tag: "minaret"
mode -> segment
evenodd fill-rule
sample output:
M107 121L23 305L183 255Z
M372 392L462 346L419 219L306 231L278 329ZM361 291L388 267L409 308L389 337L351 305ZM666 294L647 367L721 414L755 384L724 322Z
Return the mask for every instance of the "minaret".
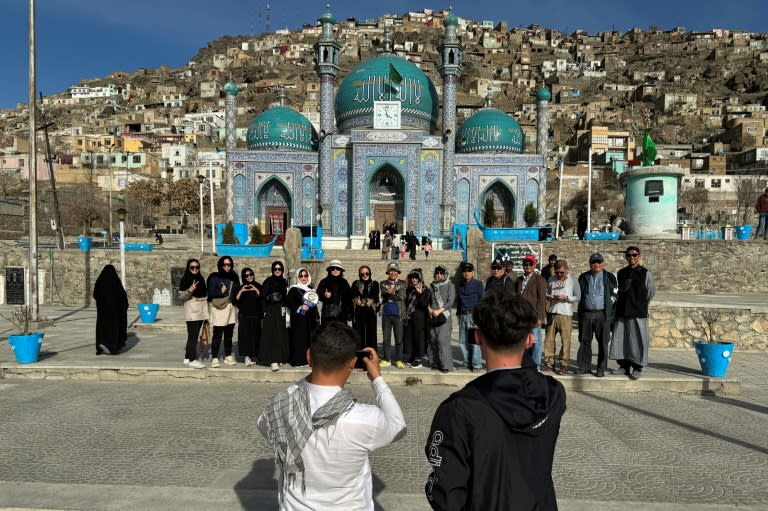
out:
M548 88L543 86L536 92L537 104L537 135L536 152L546 159L547 157L548 136L549 126L548 112L551 99L551 93Z
M443 155L442 188L442 230L449 233L455 220L456 180L456 173L454 164L457 103L457 87L462 72L461 45L457 34L458 18L449 7L449 13L444 19L444 24L446 29L445 36L442 43L438 49L439 53L438 71L443 79L443 117L442 121L444 146Z
M326 5L326 12L318 18L322 28L321 34L314 46L316 62L316 71L320 79L320 121L319 144L319 166L317 187L319 191L319 201L316 195L315 212L322 211L320 222L326 233L331 234L331 206L333 202L332 175L332 162L331 135L334 129L333 97L335 80L339 70L339 63L340 46L333 33L333 29L336 19L330 11L330 5Z
M233 221L233 190L232 183L233 169L231 165L231 152L236 150L236 97L238 93L238 89L237 85L234 81L230 80L223 88L226 95L225 104L225 168L227 169L226 182L226 217L228 221Z

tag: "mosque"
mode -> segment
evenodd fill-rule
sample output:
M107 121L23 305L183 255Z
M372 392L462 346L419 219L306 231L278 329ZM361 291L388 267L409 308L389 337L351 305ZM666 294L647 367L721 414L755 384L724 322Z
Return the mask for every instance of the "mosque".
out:
M341 47L332 31L336 20L329 10L320 16L321 34L315 45L316 68L320 81L320 129L319 133L305 116L283 104L265 110L252 121L247 132L247 150L237 149L235 141L236 83L225 84L227 163L231 178L227 187L227 217L235 223L250 224L258 222L266 234L294 226L322 225L325 248L361 248L370 231L395 223L398 232L413 231L438 241L450 235L455 224L473 224L473 210L492 197L497 213L497 227L524 227L523 210L528 203L534 204L543 220L546 166L549 90L543 87L537 91L537 154L522 154L525 146L522 129L513 117L491 106L489 101L457 129L457 87L462 70L462 49L457 33L458 17L450 12L444 19L445 33L439 48L438 71L442 79L442 106L432 81L414 64L392 52L388 34L382 53L355 66L342 80L334 96Z

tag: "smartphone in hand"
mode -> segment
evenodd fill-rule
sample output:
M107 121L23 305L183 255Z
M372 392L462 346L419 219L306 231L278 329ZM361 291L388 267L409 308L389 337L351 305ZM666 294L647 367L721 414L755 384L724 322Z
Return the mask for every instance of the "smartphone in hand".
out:
M366 370L367 368L364 359L366 358L370 359L372 354L368 351L361 350L356 352L357 359L354 367L357 369L361 369Z

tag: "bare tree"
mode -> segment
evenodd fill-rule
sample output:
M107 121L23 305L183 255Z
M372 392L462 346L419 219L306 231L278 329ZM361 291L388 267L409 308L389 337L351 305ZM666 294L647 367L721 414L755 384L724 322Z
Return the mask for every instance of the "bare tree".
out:
M702 187L696 187L680 191L678 199L678 207L685 208L686 212L691 220L697 218L696 213L698 210L699 215L703 212L704 208L708 201L708 191Z
M760 191L757 179L752 178L738 179L736 185L737 211L737 218L741 219L742 224L748 224L752 222L749 219L754 209Z

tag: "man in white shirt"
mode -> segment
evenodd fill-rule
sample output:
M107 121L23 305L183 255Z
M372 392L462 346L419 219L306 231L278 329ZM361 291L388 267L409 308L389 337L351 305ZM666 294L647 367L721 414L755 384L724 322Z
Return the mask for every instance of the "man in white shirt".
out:
M357 333L348 325L338 322L325 323L315 331L307 357L312 369L311 374L270 399L257 422L258 429L273 445L281 476L277 485L280 510L340 509L373 510L372 475L367 453L404 437L406 430L404 416L392 392L382 378L377 350L366 348L370 358L362 358L376 397L376 406L357 403L351 392L344 387L357 361L356 349L359 341Z
M559 259L555 264L555 276L550 278L548 282L547 296L550 306L544 343L544 366L561 375L566 375L569 362L572 325L573 304L579 302L581 294L577 280L568 274L568 262L564 259ZM559 353L560 367L556 370L555 363L555 336L560 333L561 349Z

